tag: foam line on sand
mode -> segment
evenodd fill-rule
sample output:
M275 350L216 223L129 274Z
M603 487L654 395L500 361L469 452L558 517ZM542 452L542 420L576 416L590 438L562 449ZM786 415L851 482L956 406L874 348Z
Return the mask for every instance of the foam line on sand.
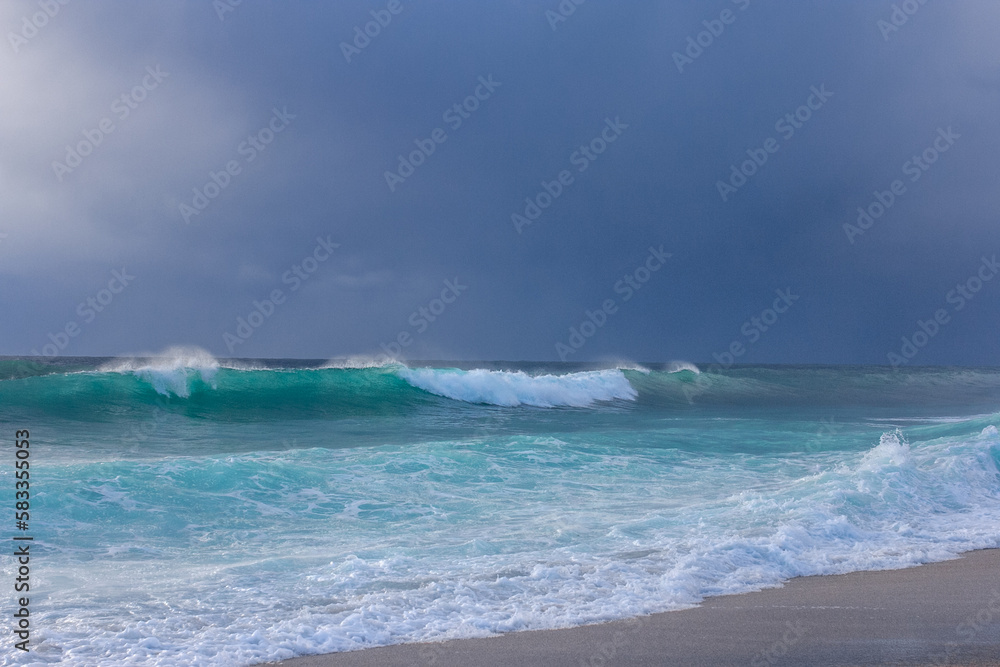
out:
M1000 665L1000 548L970 552L957 559L907 569L796 578L779 587L751 593L710 598L696 608L607 623L554 630L517 632L493 637L398 645L292 659L278 663L283 667L362 667L425 666L442 667L517 666L683 665L687 667L829 665Z

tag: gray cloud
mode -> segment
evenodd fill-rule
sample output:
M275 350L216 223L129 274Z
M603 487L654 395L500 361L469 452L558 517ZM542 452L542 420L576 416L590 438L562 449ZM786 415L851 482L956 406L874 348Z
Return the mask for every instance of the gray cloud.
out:
M553 30L545 13L559 3L408 3L347 63L342 48L385 4L244 3L220 20L210 3L68 3L15 52L9 40L40 7L34 2L9 2L0 11L6 42L0 50L0 157L0 354L26 354L78 316L77 305L106 286L111 270L127 266L137 279L67 345L62 354L111 354L191 343L228 356L222 336L275 288L289 297L235 355L319 357L373 352L411 326L407 319L457 277L470 288L418 336L404 354L419 357L555 359L555 344L606 298L622 299L613 286L642 263L649 247L663 245L674 256L576 353L579 358L688 359L705 362L741 338L743 323L769 306L775 289L793 288L802 299L751 345L741 362L879 363L979 265L981 256L1000 252L995 222L1000 64L992 33L1000 11L992 2L926 3L885 39L878 22L892 17L894 2L796 3L584 3ZM914 360L923 363L995 363L998 285L988 284ZM903 164L949 126L961 137L852 245L842 227L903 173ZM573 173L572 183L519 235L510 218L564 169ZM724 202L715 185L772 136L781 146ZM327 234L341 247L296 291L281 278ZM108 117L115 129L61 182L51 166ZM440 127L448 136L393 192L384 175ZM787 139L774 125L822 84L834 95ZM630 127L580 172L571 157L617 116ZM240 170L189 224L178 210L232 161ZM726 10L735 18L679 73L674 56ZM296 118L250 161L239 147L286 107ZM443 115L490 75L501 84L454 128ZM113 105L158 66L170 73L123 119Z

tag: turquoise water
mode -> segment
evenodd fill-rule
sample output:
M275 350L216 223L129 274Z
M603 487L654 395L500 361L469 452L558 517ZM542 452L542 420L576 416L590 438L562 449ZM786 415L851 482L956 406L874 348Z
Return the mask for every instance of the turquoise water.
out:
M854 367L737 367L699 372L692 364L599 366L495 363L385 365L288 361L219 362L198 351L175 351L161 359L0 359L0 424L9 444L16 428L32 432L33 654L4 654L2 664L171 665L241 665L318 652L589 623L691 606L710 595L759 589L799 575L901 567L950 557L967 549L1000 546L1000 370ZM12 466L0 466L0 485L13 491ZM14 560L4 555L3 577L13 580Z

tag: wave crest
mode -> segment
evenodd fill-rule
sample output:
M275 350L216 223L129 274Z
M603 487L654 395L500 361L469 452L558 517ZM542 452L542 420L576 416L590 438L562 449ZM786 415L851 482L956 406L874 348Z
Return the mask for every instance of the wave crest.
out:
M894 432L888 432L881 435L879 444L865 454L860 467L860 470L876 472L888 469L906 466L911 462L910 446L898 429Z
M675 373L683 371L689 371L695 374L700 374L701 372L699 368L694 363L681 360L676 360L668 363L665 370L669 373Z
M383 368L405 365L401 361L382 355L376 357L361 355L355 355L344 358L334 358L329 360L319 367L319 369L330 369L341 370Z
M98 368L98 372L131 373L152 385L156 392L165 396L172 394L184 398L189 397L194 384L200 381L215 388L215 376L220 366L219 361L206 350L196 347L186 347L177 346L169 348L158 354L147 357L135 357L119 359L107 363Z
M479 369L471 370L418 368L398 370L397 374L413 386L433 394L464 402L512 407L522 405L541 407L588 407L599 401L624 400L634 401L638 394L620 370L587 371L560 375L529 375L520 370L515 372Z

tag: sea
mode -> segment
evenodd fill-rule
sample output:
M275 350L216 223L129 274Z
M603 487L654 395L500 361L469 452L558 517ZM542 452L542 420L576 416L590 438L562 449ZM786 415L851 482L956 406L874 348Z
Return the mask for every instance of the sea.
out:
M792 577L908 567L1000 545L1000 368L836 366L705 366L685 363L378 362L374 360L224 360L190 347L136 358L0 358L0 482L6 542L14 536L15 432L30 431L30 629L30 652L17 651L5 626L2 665L245 665L303 655L589 624L696 606L707 597L777 587ZM5 546L0 561L8 611L18 565Z

